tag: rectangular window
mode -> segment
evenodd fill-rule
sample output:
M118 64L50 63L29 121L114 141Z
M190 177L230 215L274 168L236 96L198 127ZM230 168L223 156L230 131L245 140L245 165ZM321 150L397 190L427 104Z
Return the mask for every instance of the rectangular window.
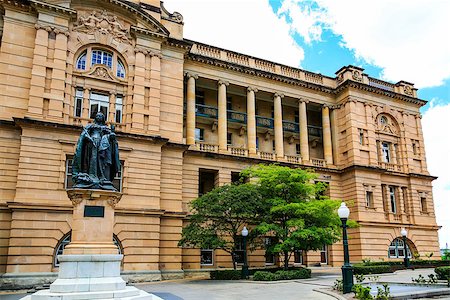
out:
M83 94L83 90L81 89L77 89L76 92L75 96L74 111L74 116L76 117L80 117L82 116L82 112Z
M273 138L272 143L273 152L275 152L276 148L276 144L274 139Z
M365 145L365 141L364 140L365 138L364 131L363 129L359 129L359 141L360 145Z
M259 137L256 137L256 150L259 150Z
M205 105L205 98L204 91L196 91L195 100L196 104L203 105Z
M299 111L295 111L294 120L295 123L299 123Z
M218 176L218 170L200 169L199 172L199 197L209 192L215 188L216 184L216 179Z
M296 154L299 155L301 154L300 148L301 150L300 144L296 144Z
M382 145L382 156L383 162L388 163L390 163L391 160L390 155L390 144L386 142L383 142Z
M390 203L391 209L391 213L397 213L396 200L395 191L395 187L393 186L389 186Z
M69 189L73 187L72 174L73 155L68 155L66 158L65 174L66 172L65 180L65 189ZM120 192L122 191L122 176L123 172L124 162L123 160L120 161L121 165L121 166L112 183L115 188Z
M241 177L240 176L240 172L231 172L231 183L235 184L239 184L241 181L240 182Z
M419 142L416 140L412 140L412 144L413 152L414 155L419 155Z
M195 128L195 140L199 142L205 141L204 140L204 129L202 128Z
M101 111L104 115L105 116L105 120L107 120L108 116L109 100L109 96L107 95L92 92L90 96L90 114L89 114L91 119L94 119L97 113Z
M426 197L421 197L420 199L421 207L421 211L423 212L427 212L427 202Z
M321 260L321 264L327 264L328 258L328 254L327 247L328 249L327 245L323 245L322 249L320 250Z
M272 253L271 252L273 245L277 244L276 243L276 239L273 237L266 237L264 238L265 254L265 264L268 265L272 265L276 263L275 259L275 255Z
M271 109L271 117L273 120L274 116L274 106L272 106Z
M231 96L227 96L227 109L228 111L233 110L232 102L232 98Z
M123 105L123 96L121 95L117 95L116 98L116 103L115 122L118 123L122 123L122 119Z
M245 256L244 247L243 238L242 236L238 236L236 242L236 250L234 251L235 261L235 262L239 264L243 264L244 262L244 254Z
M366 191L366 207L371 208L373 208L373 192L371 191Z
M227 145L232 145L232 133L227 133Z
M214 250L210 249L201 249L201 265L213 265L214 263L213 258Z
M295 250L294 253L294 263L299 264L303 264L303 251L301 250Z

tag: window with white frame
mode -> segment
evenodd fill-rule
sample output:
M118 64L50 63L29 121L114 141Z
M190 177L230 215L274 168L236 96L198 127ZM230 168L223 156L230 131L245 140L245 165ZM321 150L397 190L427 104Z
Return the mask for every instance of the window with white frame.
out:
M389 193L390 199L391 213L397 213L396 196L396 191L394 186L389 186Z
M74 116L76 117L80 117L82 116L83 100L83 90L81 89L76 89L74 105Z
M325 244L324 244L320 251L321 259L321 264L327 264L328 262L328 246Z
M382 142L382 156L383 162L388 163L392 162L391 161L390 152L390 144L386 142Z
M115 116L115 122L118 123L122 123L123 105L123 96L121 95L116 95L116 100L115 111L116 109Z
M85 50L78 58L76 64L77 69L82 70L86 70L86 63L87 51Z
M117 77L121 78L125 78L125 68L121 60L119 59L118 58L117 67Z
M195 128L195 141L201 142L204 141L204 129L202 128Z
M391 258L403 258L405 257L404 248L404 243L402 239L400 238L395 238L391 243L388 250L388 257ZM407 254L410 259L411 257L411 252L409 247L407 243L406 247L407 249Z
M366 191L366 207L371 208L374 206L373 203L373 192L371 191Z
M200 264L203 265L213 265L214 263L213 257L214 255L214 250L210 249L201 249L201 254L200 252L201 259Z
M94 119L97 113L98 112L102 112L105 117L105 121L106 120L108 119L109 99L109 95L102 94L94 92L91 92L90 97L90 114L89 114L91 119Z
M101 49L93 49L92 51L91 60L91 64L93 65L97 64L101 64L106 66L110 68L112 68L113 61L113 57L112 53Z

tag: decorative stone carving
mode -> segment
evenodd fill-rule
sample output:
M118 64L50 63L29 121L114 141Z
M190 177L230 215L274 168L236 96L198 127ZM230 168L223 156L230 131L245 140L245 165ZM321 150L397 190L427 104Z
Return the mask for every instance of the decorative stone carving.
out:
M73 30L81 32L88 34L92 34L96 32L103 34L108 34L113 36L113 39L119 42L131 44L131 37L129 29L128 29L118 21L117 17L108 13L104 10L100 12L95 10L91 15L85 16L80 16L77 21L74 25Z
M112 75L111 75L109 70L105 67L101 65L98 65L94 67L94 69L87 75L90 75L104 79L113 80L115 80Z
M385 114L380 114L377 119L378 130L384 133L390 134L393 135L397 135L399 131L398 132L398 127L395 121L393 121L391 117Z
M121 200L121 196L123 195L120 194L113 194L115 195L111 195L109 200L107 202L112 208L116 208L115 207L119 202Z
M413 96L411 95L413 95L413 91L411 87L409 86L404 86L404 93L407 95Z
M361 82L362 80L362 76L360 72L361 71L355 70L353 70L352 73L352 78L357 81Z

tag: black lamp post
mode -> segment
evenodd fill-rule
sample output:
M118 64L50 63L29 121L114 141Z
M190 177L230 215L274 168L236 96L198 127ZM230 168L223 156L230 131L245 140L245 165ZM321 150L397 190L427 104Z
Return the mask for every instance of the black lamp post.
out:
M402 228L400 232L402 236L403 240L404 248L404 266L407 270L409 267L409 261L407 249L407 230L404 228Z
M247 259L247 237L249 232L248 231L245 225L241 233L243 237L244 258L244 263L242 269L242 273L241 277L244 279L247 279L249 275Z
M352 292L353 282L353 268L349 262L348 238L347 237L347 227L346 223L349 216L350 212L348 208L344 202L342 202L338 210L338 214L342 222L343 234L344 261L344 265L342 267L343 289L343 294Z

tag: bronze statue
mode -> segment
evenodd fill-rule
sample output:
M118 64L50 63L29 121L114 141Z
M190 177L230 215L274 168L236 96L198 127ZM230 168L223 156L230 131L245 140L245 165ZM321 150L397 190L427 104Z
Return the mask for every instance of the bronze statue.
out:
M99 189L116 191L112 183L115 176L120 169L120 165L118 145L114 131L114 127L108 128L105 123L105 117L102 112L98 112L95 117L93 124L89 124L84 128L78 140L73 161L73 168L72 179L74 183L73 188L92 189Z

